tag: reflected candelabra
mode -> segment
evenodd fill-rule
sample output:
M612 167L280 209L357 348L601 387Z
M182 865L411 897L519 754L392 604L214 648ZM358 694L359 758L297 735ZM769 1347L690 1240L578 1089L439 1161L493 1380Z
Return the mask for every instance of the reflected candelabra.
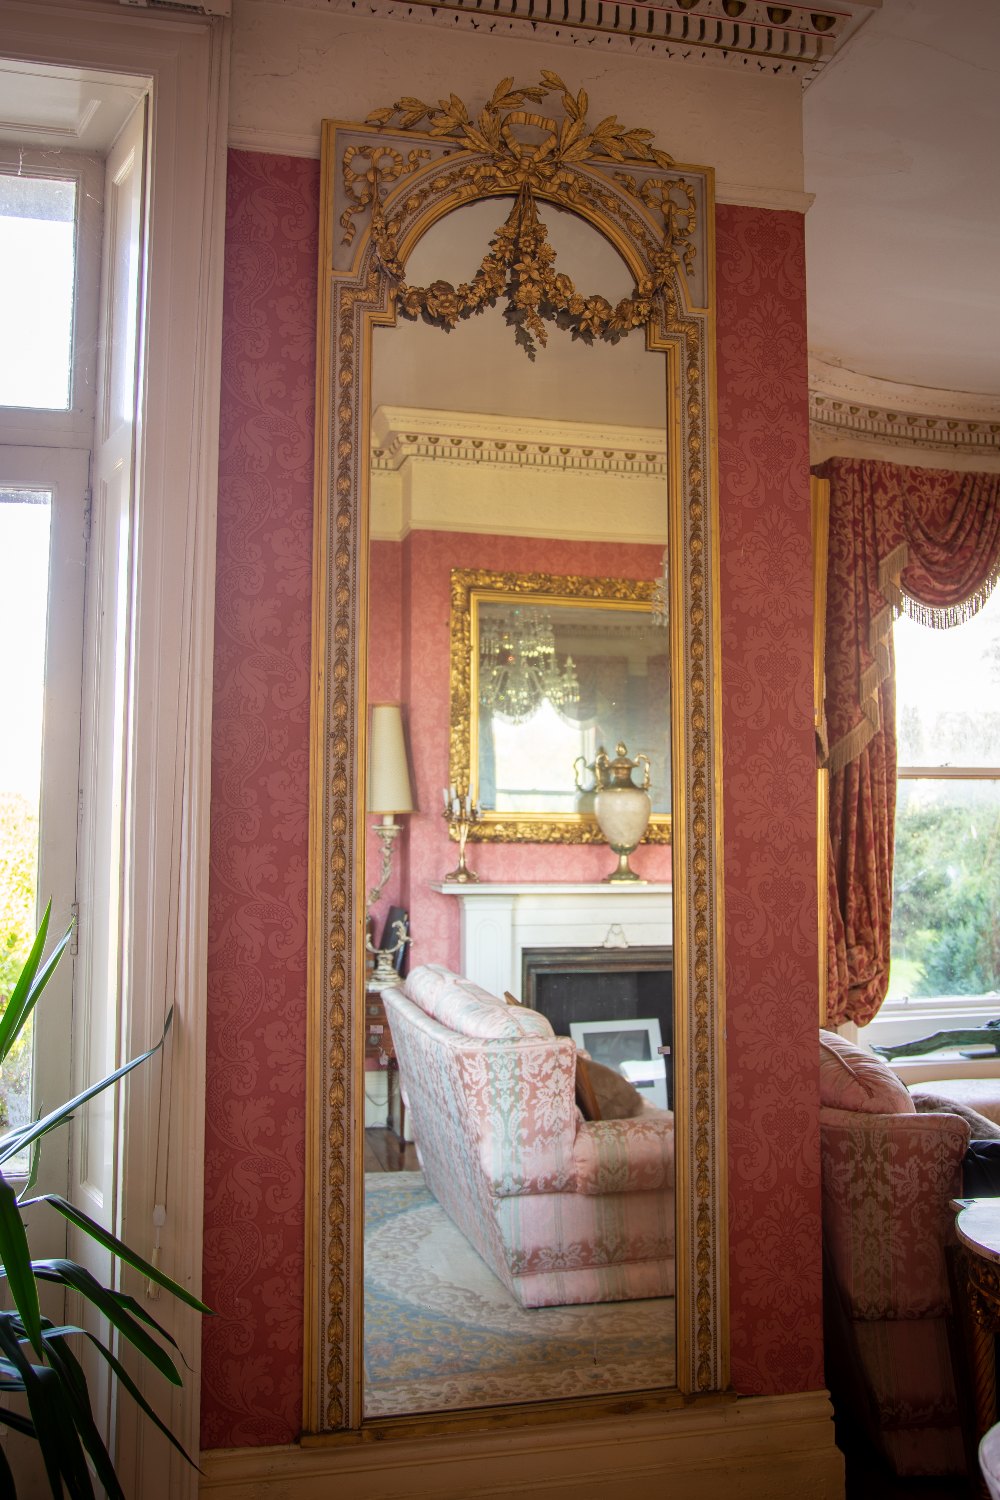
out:
M468 868L466 862L466 845L471 827L480 818L481 810L472 800L468 790L451 785L443 791L445 821L457 831L459 850L459 863L455 869L444 877L444 881L459 883L478 883L480 877Z

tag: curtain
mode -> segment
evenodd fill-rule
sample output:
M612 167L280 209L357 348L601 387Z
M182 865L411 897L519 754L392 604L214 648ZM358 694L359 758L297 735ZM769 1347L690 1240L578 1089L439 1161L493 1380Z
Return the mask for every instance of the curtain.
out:
M1000 476L906 467L882 461L834 458L815 471L830 482L830 524L826 640L826 708L830 769L828 985L827 1021L832 1027L847 1019L862 1024L874 1017L886 994L889 968L896 768L892 622L901 611L934 628L947 628L973 616L988 598L1000 573Z

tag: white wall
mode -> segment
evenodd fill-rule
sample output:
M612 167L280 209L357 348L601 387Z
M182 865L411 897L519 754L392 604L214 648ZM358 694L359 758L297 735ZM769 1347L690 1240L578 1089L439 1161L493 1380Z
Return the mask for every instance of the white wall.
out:
M572 89L587 89L592 121L614 113L625 123L653 129L657 145L683 163L715 166L719 197L756 201L762 192L771 206L802 207L803 164L801 138L802 86L796 77L760 76L723 63L693 63L608 50L596 41L594 47L491 37L438 24L404 23L267 0L234 0L229 143L249 148L318 156L321 119L362 120L373 110L406 94L433 101L452 90L471 106L488 96L502 76L513 76L517 83L535 83L542 67L558 73Z

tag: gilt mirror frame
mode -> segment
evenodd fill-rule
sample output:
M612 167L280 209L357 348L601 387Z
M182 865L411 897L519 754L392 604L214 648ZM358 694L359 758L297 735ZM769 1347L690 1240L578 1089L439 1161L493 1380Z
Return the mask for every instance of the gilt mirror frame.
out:
M449 769L448 783L469 791L474 807L480 798L477 736L479 683L477 608L482 603L505 602L524 605L617 607L629 614L642 613L651 619L656 585L653 581L534 573L493 572L477 569L451 569ZM585 844L606 842L594 815L582 813L483 811L470 828L469 840L475 842ZM642 843L665 844L671 841L671 813L652 813ZM644 747L627 737L633 752Z
M372 330L396 322L396 300L408 255L426 231L450 211L484 197L555 204L580 216L616 248L640 290L631 307L635 334L666 359L670 575L675 960L677 1385L660 1404L727 1389L729 1359L723 1005L718 507L715 450L713 175L710 169L681 167L651 145L651 132L621 126L614 116L590 126L586 98L545 73L539 86L517 92L506 79L474 118L454 95L438 107L409 99L377 111L363 124L323 122L319 283L311 737L304 1429L308 1435L377 1428L377 1437L412 1431L426 1418L364 1420L362 1383L363 1127L366 702ZM602 316L599 298L575 298L577 332ZM462 1425L464 1414L436 1414L435 1430ZM589 1397L587 1412L623 1399ZM658 1394L637 1392L626 1398L636 1408ZM509 1424L523 1408L488 1415Z

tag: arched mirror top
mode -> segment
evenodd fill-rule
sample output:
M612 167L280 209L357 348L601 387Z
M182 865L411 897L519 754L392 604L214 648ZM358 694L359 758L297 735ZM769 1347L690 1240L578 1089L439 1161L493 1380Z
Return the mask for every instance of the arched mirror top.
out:
M587 118L587 99L547 72L536 87L516 88L504 79L484 107L472 112L455 96L435 107L410 98L374 112L364 125L324 124L319 326L311 779L310 1008L309 1248L311 1269L306 1301L306 1425L317 1432L362 1424L360 1053L363 1049L364 893L356 873L363 863L366 706L372 329L407 315L447 328L484 305L504 305L512 333L530 357L547 338L618 339L630 334L666 354L669 513L669 647L671 718L677 1233L677 1384L683 1393L715 1392L728 1385L725 1269L721 905L721 759L718 718L717 531L714 462L712 173L676 166L643 129ZM512 199L467 283L408 285L406 261L420 238L443 216L483 198ZM554 262L537 205L548 202L582 217L618 250L634 278L634 291L612 306L595 287L576 285Z

